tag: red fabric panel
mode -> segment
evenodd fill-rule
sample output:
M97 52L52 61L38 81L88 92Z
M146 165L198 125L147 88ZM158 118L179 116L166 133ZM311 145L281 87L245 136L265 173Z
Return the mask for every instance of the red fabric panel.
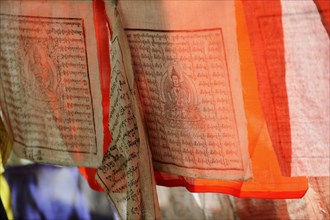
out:
M315 3L319 11L323 24L325 27L328 33L328 34L330 38L330 1L328 0L314 0Z
M267 2L261 1L252 2L244 0L243 4L250 38L252 52L255 62L257 73L259 96L262 104L262 108L276 155L278 156L281 169L284 175L291 176L291 159L292 153L290 120L289 115L288 98L285 77L285 53L283 37L282 16L281 4L279 0Z
M111 136L108 124L109 124L109 116L110 92L109 88L110 84L110 70L111 72L109 49L109 39L111 39L111 35L110 28L108 20L105 9L105 4L103 0L94 0L93 2L94 24L95 26L97 45L100 76L100 81L102 96L103 123L104 140L103 147L104 155L107 150L111 140ZM81 173L87 180L90 186L95 190L100 191L104 191L94 178L98 169L91 168L79 167Z

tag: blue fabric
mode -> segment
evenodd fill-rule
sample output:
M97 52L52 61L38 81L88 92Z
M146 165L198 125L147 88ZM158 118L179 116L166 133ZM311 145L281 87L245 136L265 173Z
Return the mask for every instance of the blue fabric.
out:
M79 219L90 220L90 214L84 195L82 193L79 178L79 172L77 168L59 167L48 165L33 164L33 165L14 167L8 167L4 173L10 187L13 213L15 219L26 219L30 220L47 219L61 220L72 219Z

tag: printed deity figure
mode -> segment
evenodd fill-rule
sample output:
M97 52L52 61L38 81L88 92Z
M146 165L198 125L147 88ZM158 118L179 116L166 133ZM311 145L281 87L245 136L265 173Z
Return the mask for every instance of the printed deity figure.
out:
M168 94L169 99L172 103L174 105L177 107L183 107L189 105L189 93L185 87L180 77L174 68L173 68L170 76L172 87Z
M41 97L40 97L44 102L48 103L52 103L57 101L57 93L58 79L56 70L52 61L50 57L49 57L44 49L36 46L31 48L32 49L29 55L28 63L29 75L34 75L34 82L35 90L39 90Z

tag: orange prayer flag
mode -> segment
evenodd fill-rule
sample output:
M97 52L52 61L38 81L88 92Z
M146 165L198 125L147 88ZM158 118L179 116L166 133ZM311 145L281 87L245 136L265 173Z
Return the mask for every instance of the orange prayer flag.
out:
M260 104L258 91L258 87L256 71L254 63L259 61L253 59L249 42L249 35L246 24L245 17L245 13L241 2L236 2L237 33L241 66L241 76L243 87L243 93L249 137L249 151L251 156L253 171L253 180L247 181L234 181L212 180L187 178L166 173L157 172L155 173L157 184L165 186L185 186L190 192L216 192L230 194L238 197L247 198L299 198L304 195L308 187L308 180L304 177L283 177L272 144ZM273 2L272 4L279 6L279 1ZM278 7L273 7L274 10L281 9Z

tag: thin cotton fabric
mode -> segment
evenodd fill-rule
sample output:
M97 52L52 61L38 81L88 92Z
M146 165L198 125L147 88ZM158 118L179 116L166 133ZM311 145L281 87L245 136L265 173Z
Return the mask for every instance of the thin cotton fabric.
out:
M250 39L251 51L255 65L258 84L259 97L270 137L283 175L288 176L329 176L330 157L329 128L330 119L329 84L330 71L329 54L330 42L326 29L329 16L329 1L291 1L280 0L276 1L242 1L246 19L247 33Z
M249 153L252 161L253 173L253 179L246 181L229 181L189 178L164 172L154 172L157 184L170 187L183 186L192 192L216 192L234 195L238 197L271 198L299 198L306 192L308 185L306 175L329 175L327 169L329 150L329 87L327 83L329 79L328 49L329 43L330 9L329 2L324 0L306 1L301 3L279 0L269 2L259 1L235 1L237 41L240 59L240 66L245 110L247 122L249 145ZM98 51L98 64L100 72L100 89L102 93L102 107L104 141L102 150L106 152L111 141L111 135L109 129L109 91L111 66L109 52L109 39L111 39L111 27L106 13L104 1L94 0L93 5L93 12ZM10 151L10 139L5 139L4 127L1 123L1 144L0 149L1 167L6 161ZM95 179L96 169L81 168L81 172L88 180L91 187L96 190L103 191ZM304 39L305 47L300 47L298 42L293 42L297 37L296 31L289 29L296 25L300 33L305 33ZM301 144L302 149L308 149L301 160L298 150ZM306 26L306 33L303 27L307 24L316 24L318 28ZM309 49L313 51L308 56L303 54ZM303 147L309 143L316 148ZM299 121L299 116L304 116L305 121ZM296 80L295 76L299 75L305 76ZM323 166L318 166L318 161L322 161ZM320 112L313 111L320 106ZM301 143L297 141L303 136ZM314 157L308 155L308 150ZM306 98L309 102L303 103ZM299 107L295 108L296 101ZM302 96L295 97L297 93ZM313 30L316 34L312 36Z
M298 198L304 195L308 187L306 178L302 177L293 178L282 176L281 170L274 150L272 141L269 135L268 127L260 103L257 74L255 64L259 61L254 59L250 45L250 41L248 27L245 18L247 8L243 7L242 2L236 2L237 33L241 66L244 101L249 135L249 150L252 161L253 173L254 176L252 180L246 182L238 181L226 181L188 178L167 173L159 172L155 172L155 176L157 184L170 187L179 186L185 186L190 192L218 192L230 194L239 197L270 198ZM95 24L106 30L107 26L106 21L107 18L103 15L98 15L104 13L102 3L95 1L94 14L95 12ZM89 176L87 177L91 186L95 189L100 189L95 181L95 176L92 170L88 170ZM100 63L105 62L101 57L108 57L100 44L99 47L99 56ZM98 37L99 42L106 42L106 31L103 31ZM278 11L278 6L273 8ZM281 2L275 1L275 5Z

